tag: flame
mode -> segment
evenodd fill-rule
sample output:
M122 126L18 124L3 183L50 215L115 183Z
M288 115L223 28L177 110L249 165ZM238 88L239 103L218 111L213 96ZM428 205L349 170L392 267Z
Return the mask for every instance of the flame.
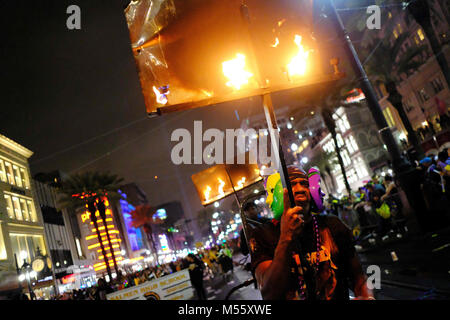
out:
M210 200L209 199L211 190L212 190L210 186L207 186L204 192L205 200L206 201Z
M239 189L243 188L244 186L244 185L246 178L244 177L242 177L237 183Z
M156 96L156 101L161 104L167 104L168 100L166 96L169 92L168 90L165 94L161 94L158 89L154 86L153 85L153 90Z
M220 186L219 184L218 190L220 195L223 196L224 194L223 187L225 186L225 182L219 178L218 177L219 182Z
M275 43L272 45L271 46L275 48L276 47L278 46L279 42L279 40L277 36L275 39Z
M202 89L201 92L208 97L212 97L213 93L214 92L212 92L205 90Z
M286 19L281 19L283 20L278 21L278 27L280 27L285 23Z
M238 53L236 56L236 58L222 63L223 71L224 75L230 80L226 84L227 86L232 87L238 91L243 85L247 84L249 80L253 75L253 74L243 68L245 68L245 55Z
M287 65L289 76L294 76L303 75L306 73L307 67L307 62L309 55L309 51L305 50L303 46L301 45L302 37L298 35L295 35L295 39L294 41L296 44L299 50L297 55L296 56L292 58L291 62Z

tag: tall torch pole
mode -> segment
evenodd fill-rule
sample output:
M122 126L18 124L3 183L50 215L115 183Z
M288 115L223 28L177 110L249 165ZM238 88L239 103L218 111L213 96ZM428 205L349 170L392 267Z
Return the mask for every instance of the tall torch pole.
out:
M266 119L271 140L272 152L276 155L273 157L276 162L276 166L279 172L283 188L287 188L290 203L290 207L295 207L295 202L294 197L288 176L286 164L282 148L281 140L279 134L278 127L270 93L262 94L262 100ZM255 61L254 65L256 73L256 77L262 85L265 81L260 72L256 55L255 55L252 43L252 35L250 29L250 18L248 8L243 2L240 10L242 19L247 31L249 40L250 41L249 50L252 55L253 61Z

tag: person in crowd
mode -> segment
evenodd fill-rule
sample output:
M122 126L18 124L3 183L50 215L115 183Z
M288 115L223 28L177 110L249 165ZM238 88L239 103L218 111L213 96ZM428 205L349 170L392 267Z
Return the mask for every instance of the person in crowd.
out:
M402 211L403 207L399 194L399 190L397 185L394 181L393 177L389 175L387 175L386 177L385 175L384 183L386 190L385 194L381 196L381 201L385 201L389 206L393 212L394 214L396 219L404 218L403 217Z
M95 294L95 300L107 300L106 297L106 295L113 292L113 290L102 277L98 280L97 287Z
M369 200L368 202L374 211L381 208L383 204L382 197L386 192L384 188L376 188L372 182L370 182L365 186L368 191L369 195ZM390 216L387 218L382 217L378 214L376 214L377 219L378 223L378 233L382 236L386 236L393 227L392 224L392 217Z
M363 187L359 187L358 192L358 196L355 200L354 204L354 208L356 211L358 215L359 225L360 223L360 228L363 228L369 225L369 219L368 215L366 211L366 206L365 197L367 190Z
M255 203L252 201L244 204L243 208L244 214L247 222L248 230L246 230L250 233L260 224L266 223L270 221L269 219L259 216L258 208ZM249 250L247 244L247 239L245 238L244 229L241 229L240 234L240 248L243 255L249 255Z
M169 264L169 266L171 270L172 274L173 273L177 271L176 269L176 265L174 261L171 261Z
M197 295L198 299L201 300L207 300L207 298L205 290L203 286L203 274L204 266L201 260L193 254L191 252L186 258L189 264L189 273L192 286L195 288Z
M445 180L437 163L430 157L426 157L420 161L420 168L419 166L421 187L427 208L427 212L429 216L427 229L433 230L448 226L449 222L449 203L445 188Z
M307 173L295 166L288 166L288 173L295 199L295 207L289 208L289 199L286 188L284 192L284 211L280 219L260 226L252 235L249 242L252 253L252 266L255 271L257 281L263 298L271 300L278 299L339 300L349 300L349 288L354 292L358 299L374 299L371 291L366 284L366 277L354 247L352 232L335 215L317 216L311 215L311 198Z
M210 248L209 253L209 259L211 263L213 268L212 271L214 275L217 274L219 266L218 265L218 260L217 256L218 252L217 248L214 246L215 247Z
M218 259L218 260L222 274L224 275L228 274L228 281L229 280L230 280L232 276L227 272L229 271L234 272L234 268L233 264L232 255L231 251L227 248L226 244L223 244L222 247L219 252Z

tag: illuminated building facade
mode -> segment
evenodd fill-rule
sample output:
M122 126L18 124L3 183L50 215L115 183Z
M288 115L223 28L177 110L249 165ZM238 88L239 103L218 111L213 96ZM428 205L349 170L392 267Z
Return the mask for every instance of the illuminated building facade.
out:
M142 228L134 228L132 225L131 211L135 210L135 206L128 202L128 196L119 189L119 193L120 193L124 199L119 200L119 215L122 221L124 230L123 234L125 235L124 240L125 247L129 257L133 258L137 258L141 254L143 250L148 251L147 243L145 241L145 235Z
M122 187L118 192L122 195L123 199L110 203L107 198L105 202L106 210L106 227L97 211L96 213L98 226L100 234L106 253L106 257L112 273L115 277L115 272L113 260L113 254L114 254L118 268L122 269L137 262L143 262L145 256L150 248L147 238L142 228L134 228L132 225L131 212L135 209L135 205L146 203L146 195L134 184L130 184L123 188L127 192L123 192ZM90 218L90 214L87 210L78 216L78 221L82 238L81 245L82 249L97 275L101 276L102 274L106 273L106 263L102 253L96 230L93 222ZM110 247L107 237L106 230L108 230L111 241ZM135 193L137 187L140 191ZM133 201L134 205L129 202Z
M45 237L42 214L36 204L36 197L32 182L28 163L28 159L32 156L33 152L4 136L0 134L0 295L4 296L16 292L19 288L17 268L22 266L25 261L31 265L37 256L38 247L43 256L48 255L48 248ZM37 272L37 277L31 280L34 288L53 284L52 278L44 280L41 272ZM51 265L51 261L46 261L47 264Z
M114 216L112 207L107 198L105 199L106 213L105 225L99 214L98 209L95 213L102 243L105 249L106 257L103 256L96 229L90 216L90 212L86 209L79 217L79 223L83 239L83 246L87 254L87 258L92 261L94 270L97 274L106 272L106 262L108 263L112 271L114 270L113 253L118 266L124 259L122 250L124 250L117 222ZM107 236L107 230L111 240L111 246L109 243Z
M37 199L37 204L40 208L43 217L45 233L49 250L54 265L55 279L56 277L60 293L68 290L81 288L89 286L89 280L92 284L91 278L94 273L92 268L91 272L81 246L78 225L71 223L71 217L76 214L69 209L58 210L57 200L58 196L57 190L44 179L41 180L45 182L37 181L35 176L34 183ZM54 178L50 180L54 183ZM37 175L38 178L43 175Z

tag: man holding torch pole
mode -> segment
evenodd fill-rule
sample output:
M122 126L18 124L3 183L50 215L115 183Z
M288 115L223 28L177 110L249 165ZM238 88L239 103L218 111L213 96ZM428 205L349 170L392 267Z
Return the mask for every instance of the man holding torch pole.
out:
M353 244L351 231L335 216L315 216L311 210L311 196L309 188L308 176L303 170L291 165L288 169L288 174L295 200L294 208L289 208L289 198L287 189L284 189L284 208L281 217L276 216L272 223L261 225L257 232L253 232L249 242L252 255L252 266L263 298L269 300L287 299L300 300L349 300L349 288L355 293L356 299L361 300L374 300L373 294L366 284L366 277L355 251Z

